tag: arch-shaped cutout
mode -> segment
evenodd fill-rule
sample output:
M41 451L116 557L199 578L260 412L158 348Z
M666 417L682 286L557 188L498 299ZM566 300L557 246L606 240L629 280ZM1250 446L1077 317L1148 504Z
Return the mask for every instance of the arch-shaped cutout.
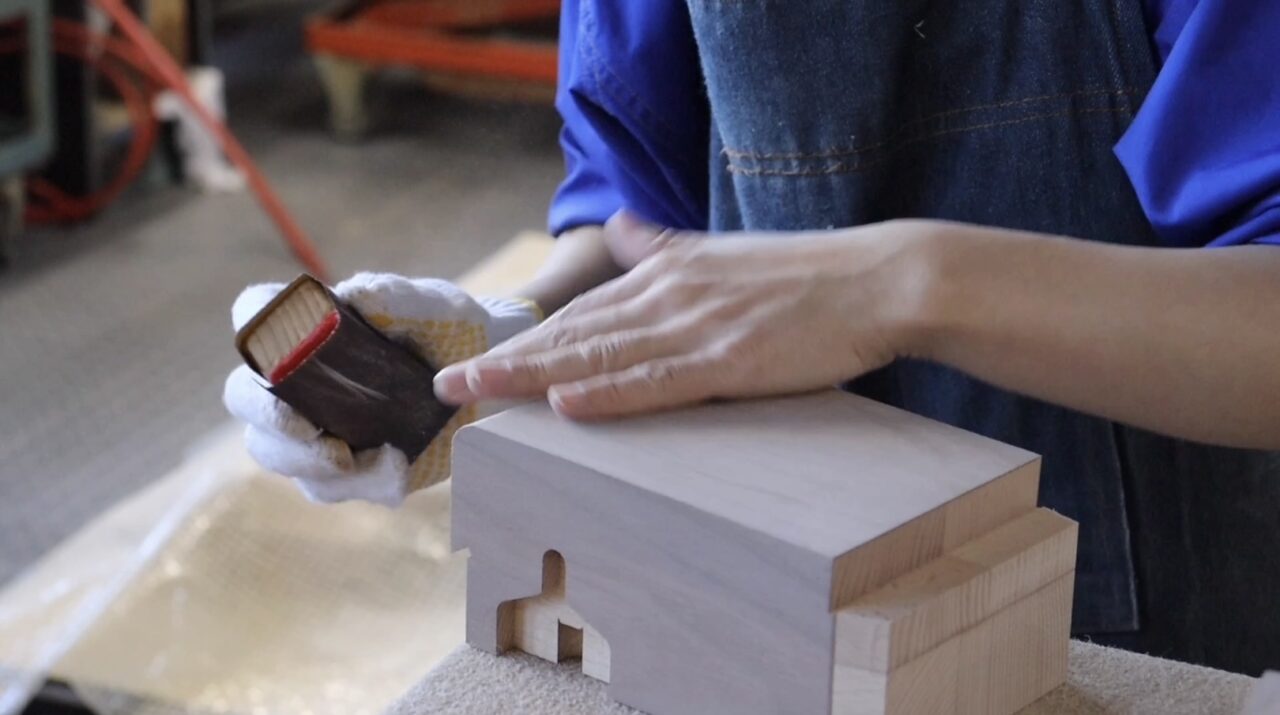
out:
M566 566L563 556L556 550L552 549L545 552L543 556L542 577L542 596L548 596L555 595L564 596L566 587Z
M567 566L562 555L554 549L543 554L542 592L535 596L504 602L498 607L499 650L517 649L553 663L581 657L583 674L607 682L609 678L611 654L607 640L570 607L567 595Z

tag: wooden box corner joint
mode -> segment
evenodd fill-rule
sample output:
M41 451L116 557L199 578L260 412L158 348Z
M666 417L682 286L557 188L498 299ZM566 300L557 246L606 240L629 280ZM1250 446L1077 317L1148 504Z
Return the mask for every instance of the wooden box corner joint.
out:
M582 425L557 419L544 404L520 407L462 429L454 443L453 548L471 550L467 578L467 642L490 653L518 650L554 662L580 657L584 674L607 683L611 698L655 715L715 712L839 715L941 713L1000 715L1017 711L1065 681L1077 534L1075 522L1036 506L1040 461L1036 455L862 398L834 391L807 396L714 405L606 424Z

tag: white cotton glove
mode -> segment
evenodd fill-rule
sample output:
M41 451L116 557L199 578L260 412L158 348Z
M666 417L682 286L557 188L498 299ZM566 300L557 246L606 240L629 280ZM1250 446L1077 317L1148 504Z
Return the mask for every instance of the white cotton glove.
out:
M246 423L246 449L264 468L293 478L312 501L329 502L358 499L394 506L402 502L407 494L448 478L450 445L455 430L476 419L475 405L463 406L412 465L402 451L389 445L354 453L346 443L322 431L267 390L265 381L244 364L230 373L224 389L224 403L231 414ZM334 293L357 311L373 326L397 342L405 343L436 369L474 356L539 322L540 312L532 302L509 299L484 298L477 300L453 284L439 279L411 279L391 274L360 273L334 287ZM238 330L285 286L278 283L251 286L242 292L232 307L233 325Z

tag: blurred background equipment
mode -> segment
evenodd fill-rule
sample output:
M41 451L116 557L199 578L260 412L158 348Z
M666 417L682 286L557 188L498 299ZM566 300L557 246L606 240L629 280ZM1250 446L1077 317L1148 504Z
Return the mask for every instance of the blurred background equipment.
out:
M27 170L43 162L51 153L53 145L52 52L49 29L50 18L48 0L0 0L0 86L7 87L0 95L0 265L7 259L7 243L23 226L24 197L23 176Z
M23 220L40 223L75 223L92 218L132 186L150 166L158 137L166 136L172 171L209 190L235 190L246 182L301 265L320 278L328 273L316 249L234 135L226 128L221 75L216 69L187 63L205 53L195 21L209 13L195 0L149 0L144 24L122 0L3 0L7 19L0 20L0 73L22 89L0 103L0 176L3 180L8 233L16 233ZM369 125L364 91L370 74L382 68L411 68L430 85L461 93L550 101L554 94L557 68L555 35L559 0L354 0L339 8L316 13L307 21L306 40L328 98L330 125L335 137L348 140L364 137ZM49 167L26 182L32 204L24 209L17 177L47 157L55 136L57 150ZM55 134L51 125L54 87L62 119ZM111 105L101 108L100 82L110 89ZM157 118L170 122L170 134L162 134ZM56 74L51 71L51 52L58 57ZM50 21L49 2L61 8Z
M555 27L560 0L355 0L316 15L307 21L307 45L314 58L328 97L331 129L339 139L352 140L362 137L368 129L368 117L364 104L364 88L370 74L385 67L408 67L421 71L427 82L458 91L489 92L550 100L554 92L557 70Z
M461 637L456 559L448 555L439 493L395 513L367 505L320 508L248 460L217 396L236 358L229 318L231 300L248 283L292 278L299 267L249 193L233 191L250 174L234 164L217 126L229 125L303 225L325 228L314 238L338 277L364 269L428 276L454 276L520 231L544 225L547 202L562 175L557 118L548 101L554 76L502 80L391 64L363 79L364 141L358 146L335 142L326 122L327 91L305 46L306 21L323 11L316 0L108 0L40 0L49 17L41 33L25 18L0 32L0 107L30 112L34 95L49 102L45 149L6 176L32 221L10 242L10 268L0 274L0 579L0 712L199 713L371 712L404 689ZM542 19L459 29L458 35L534 42L553 54L555 16ZM39 80L29 55L43 42L47 74ZM199 102L182 97L184 83Z
M88 26L64 21L54 22L55 49L90 64L113 85L126 107L133 130L133 138L128 152L116 176L95 193L81 197L70 196L47 181L33 179L31 193L49 202L49 210L36 214L38 220L82 220L91 216L115 199L141 172L149 155L155 135L155 121L150 100L156 89L163 88L177 94L206 130L215 137L223 152L243 172L262 207L272 219L288 246L306 268L319 277L326 278L327 271L316 250L247 153L218 117L199 101L181 68L166 49L121 0L91 0L120 34L93 31ZM135 86L131 73L142 88Z
M4 68L21 90L4 102L1 129L7 149L0 153L0 176L18 175L48 154L50 138L50 38L54 52L83 64L112 87L126 114L130 137L126 151L112 178L91 189L95 168L87 167L78 181L81 191L70 190L45 177L35 176L28 181L28 190L36 203L23 212L25 220L40 222L75 222L89 219L113 201L139 177L149 161L158 130L151 105L153 96L162 88L176 95L240 170L300 262L319 277L327 272L315 249L251 159L215 113L197 98L177 61L121 0L92 0L106 19L108 30L93 30L89 23L57 18L50 22L46 0L5 0L4 12L8 18L0 26L0 54L13 66ZM73 125L69 131L58 131L58 140L71 139L79 133ZM5 196L17 193L7 178ZM69 105L68 124L79 117ZM5 200L15 213L22 202ZM171 7L172 2L158 1L157 8ZM17 218L5 223L8 228L19 225ZM109 31L113 24L119 35Z

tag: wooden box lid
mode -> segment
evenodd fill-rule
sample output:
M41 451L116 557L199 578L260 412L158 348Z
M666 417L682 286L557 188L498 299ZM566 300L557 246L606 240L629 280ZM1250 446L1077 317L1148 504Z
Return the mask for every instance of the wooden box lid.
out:
M728 521L831 563L831 609L1035 508L1040 458L1032 453L857 396L835 390L794 397L715 404L604 423L575 423L556 417L544 403L525 405L476 423L460 432L459 441L490 446L497 437L511 454L529 449L576 465L598 475L696 509L710 519Z

